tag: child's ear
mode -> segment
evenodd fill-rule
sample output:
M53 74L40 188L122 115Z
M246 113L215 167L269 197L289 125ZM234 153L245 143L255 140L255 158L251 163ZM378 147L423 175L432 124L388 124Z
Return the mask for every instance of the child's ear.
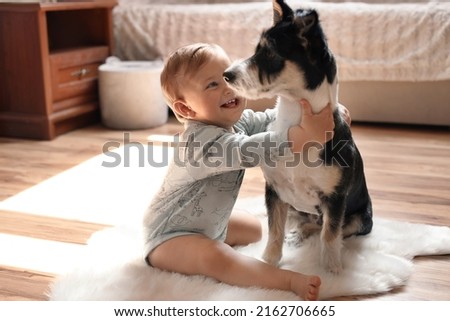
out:
M173 104L174 111L176 112L184 118L189 119L193 118L195 116L195 112L183 101L182 100L178 100L173 103Z

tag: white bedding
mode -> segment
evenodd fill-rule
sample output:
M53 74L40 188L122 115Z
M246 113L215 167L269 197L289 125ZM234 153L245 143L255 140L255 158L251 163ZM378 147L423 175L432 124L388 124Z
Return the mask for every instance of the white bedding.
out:
M415 4L385 4L310 2L292 0L287 2L294 8L314 8L318 10L329 44L337 59L340 81L380 81L433 81L450 79L450 2L435 2ZM262 30L270 26L272 21L272 8L270 2L256 2L225 4L194 4L190 5L136 4L137 0L128 2L123 0L114 10L114 26L116 41L116 55L125 60L148 60L166 56L178 47L192 42L213 42L222 46L233 59L244 58L252 54Z

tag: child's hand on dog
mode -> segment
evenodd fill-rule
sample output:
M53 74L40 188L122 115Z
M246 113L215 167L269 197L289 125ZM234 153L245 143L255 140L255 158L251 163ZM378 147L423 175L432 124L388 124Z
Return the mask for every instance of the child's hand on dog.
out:
M350 126L351 124L351 116L349 110L343 105L339 103L338 102L338 106L340 110L340 112L345 122Z
M291 149L293 153L301 152L312 143L318 143L322 145L333 138L334 133L333 131L335 126L333 116L333 111L330 104L329 104L317 114L313 114L311 106L308 101L302 99L300 102L303 108L303 113L300 125L290 127L288 134L289 141L291 142Z

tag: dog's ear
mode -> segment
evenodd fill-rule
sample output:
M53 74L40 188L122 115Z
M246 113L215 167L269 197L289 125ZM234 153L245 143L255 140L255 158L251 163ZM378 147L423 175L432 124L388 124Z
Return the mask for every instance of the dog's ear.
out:
M292 21L294 16L294 14L292 10L284 1L285 0L272 0L273 8L273 23L274 25L282 21Z
M307 37L305 36L308 31L318 23L318 15L316 11L314 10L298 10L295 15L294 22L298 29L299 30L298 35L302 40L304 46L308 45L307 44Z
M314 10L298 10L296 14L294 19L294 23L296 24L299 29L300 33L303 34L307 33L311 28L317 24L319 19L318 17L318 13Z

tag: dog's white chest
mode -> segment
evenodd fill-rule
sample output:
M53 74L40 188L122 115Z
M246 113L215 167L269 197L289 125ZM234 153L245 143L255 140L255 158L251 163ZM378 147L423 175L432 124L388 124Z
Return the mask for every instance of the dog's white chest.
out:
M266 180L274 188L281 200L291 205L298 210L312 214L319 214L323 197L331 194L341 179L341 171L338 167L324 164L320 156L322 145L312 143L310 147L304 152L296 154L289 160L284 160L276 162L276 166L270 166L266 165L262 167ZM275 122L269 126L269 130L280 132L291 126L298 124L301 118L301 109L297 103L282 99L278 103L277 117Z
M331 194L341 179L341 172L337 166L325 166L320 159L318 150L314 151L312 150L307 154L298 154L289 161L278 161L275 167L264 166L263 171L267 182L275 189L281 200L292 205L295 209L312 214L320 214L320 211L323 197Z
M283 131L285 129L298 124L301 122L302 114L302 110L298 102L293 101L280 97L278 99L276 110L277 108L277 115L275 121L269 125L268 130L279 132Z

